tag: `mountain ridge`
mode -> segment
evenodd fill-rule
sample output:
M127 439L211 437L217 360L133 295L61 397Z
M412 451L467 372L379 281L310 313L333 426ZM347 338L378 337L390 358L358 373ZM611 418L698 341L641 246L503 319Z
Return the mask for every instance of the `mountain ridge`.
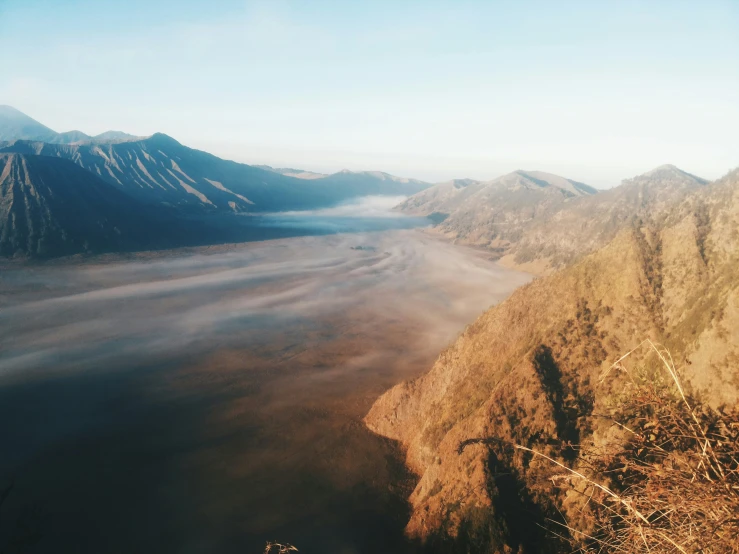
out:
M178 246L197 239L198 225L189 225L175 218L173 213L143 205L66 159L14 153L0 153L0 256L49 257L70 254L136 250Z
M78 130L73 130L59 133L53 130L13 107L6 105L0 105L0 142L10 142L18 140L26 140L48 142L58 144L72 144L94 142L104 142L140 138L120 131L108 131L92 136Z
M69 159L124 192L144 203L172 206L191 213L269 211L278 211L288 209L306 209L329 205L348 196L340 191L332 197L332 192L320 184L312 183L308 186L302 181L243 164L221 159L211 154L184 146L175 139L163 133L155 133L148 138L103 144L88 144L66 145L27 141L16 141L0 149L1 152L18 152Z
M110 131L102 134L107 140L98 141L77 131L62 134L55 133L56 140L7 140L8 132L2 135L6 140L0 144L0 152L13 152L66 158L139 201L148 204L169 206L186 213L228 213L300 210L328 207L359 196L376 195L408 196L429 185L420 181L395 177L381 172L341 173L300 178L267 166L259 167L222 159L212 154L185 146L171 136L158 132L148 137L133 137L124 133ZM12 108L6 109L23 121L42 125ZM0 116L0 131L4 121Z
M364 176L382 181L392 181L401 184L408 185L407 191L412 194L420 191L432 186L432 184L421 180L397 176L381 171L366 170L362 171L355 171L347 169L343 169L332 173L321 173L295 168L277 168L267 165L257 165L257 167L285 175L298 178L310 180L314 179L339 178L342 176L351 176L357 178Z
M11 106L5 105L0 105L0 141L9 141L21 139L34 140L52 140L59 134Z
M625 181L617 187L600 191L579 182L537 171L516 171L487 182L476 182L460 187L445 183L423 191L400 204L397 209L407 213L419 215L438 214L434 232L459 242L489 248L506 266L545 275L569 264L606 243L634 218L654 218L691 191L705 185L707 181L667 164ZM549 179L540 191L549 195L536 194L542 175ZM551 192L561 190L561 198Z

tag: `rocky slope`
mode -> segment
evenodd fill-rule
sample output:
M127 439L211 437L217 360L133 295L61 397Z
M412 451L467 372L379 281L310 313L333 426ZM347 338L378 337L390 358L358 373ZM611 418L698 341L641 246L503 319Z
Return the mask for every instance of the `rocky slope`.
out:
M255 167L266 170L275 172L284 175L297 178L311 180L326 177L329 175L327 174L294 168L277 168L267 165L256 165Z
M407 464L422 477L410 499L414 511L406 532L422 541L442 543L448 551L504 551L543 552L557 550L557 543L538 526L563 513L572 524L582 517L583 500L575 491L557 493L542 477L542 462L501 446L497 439L535 448L574 468L581 462L577 451L566 444L600 444L614 431L599 417L618 392L623 375L613 371L601 382L613 362L648 337L666 344L676 356L676 362L689 386L713 405L739 402L739 281L734 274L739 266L739 170L706 187L699 179L693 183L672 167L663 167L611 193L625 206L654 205L656 215L646 219L610 210L620 228L609 242L571 266L519 289L508 300L486 312L443 352L428 374L387 391L375 404L365 420L375 432L400 441L407 450ZM628 361L631 368L651 365L646 350L637 350ZM485 444L472 444L460 453L460 442L481 437L489 439ZM693 191L676 199L675 188Z
M464 180L441 184L413 196L398 207L404 212L427 215L434 214L441 221L435 230L461 242L489 248L502 258L502 263L537 273L548 273L569 264L613 239L619 231L637 219L657 217L690 192L704 185L706 181L671 166L663 166L648 173L625 181L621 186L595 194L596 190L575 181L539 172L515 172L488 183Z
M133 250L176 246L199 241L199 226L187 224L166 211L142 205L68 160L39 156L15 154L0 154L0 256L30 256L41 257L80 253Z

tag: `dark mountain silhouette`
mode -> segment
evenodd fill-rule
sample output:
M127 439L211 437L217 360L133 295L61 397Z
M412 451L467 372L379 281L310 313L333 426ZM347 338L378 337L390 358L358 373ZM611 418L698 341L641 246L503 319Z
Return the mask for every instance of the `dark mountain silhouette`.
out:
M370 194L401 195L417 191L422 184L379 174L357 174L345 172L313 180L300 179L252 166L222 159L208 153L186 147L167 135L159 133L147 138L104 143L56 144L33 141L16 141L5 145L0 151L59 157L71 160L120 190L145 203L168 205L190 213L227 212L259 212L308 209L329 206L351 198Z
M0 154L0 255L13 256L50 257L70 254L136 250L177 246L200 242L201 226L183 221L165 209L143 205L68 160L42 156L15 154Z
M145 139L102 144L65 145L26 141L16 141L1 151L66 158L135 199L149 204L166 205L191 213L214 212L270 211L286 209L298 209L330 204L335 198L330 190L308 185L303 181L294 179L239 163L223 160L205 152L187 148L167 135L157 134Z

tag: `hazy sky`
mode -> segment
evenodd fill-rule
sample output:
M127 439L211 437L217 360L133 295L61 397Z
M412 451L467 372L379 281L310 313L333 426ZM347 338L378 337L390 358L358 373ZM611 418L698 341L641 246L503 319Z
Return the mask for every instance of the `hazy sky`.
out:
M296 166L314 170L377 169L433 181L457 177L491 178L518 168L547 170L603 187L668 162L711 179L739 165L739 1L583 1L389 2L125 0L0 0L0 102L14 106L58 131L79 129L92 134L115 128L144 136L161 130L186 144L247 163Z

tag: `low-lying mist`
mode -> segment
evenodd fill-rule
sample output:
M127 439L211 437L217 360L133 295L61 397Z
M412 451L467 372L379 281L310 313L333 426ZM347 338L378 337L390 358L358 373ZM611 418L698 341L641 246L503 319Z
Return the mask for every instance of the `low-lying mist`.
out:
M270 229L300 229L306 234L328 234L346 232L361 232L411 228L431 225L431 221L422 217L412 217L391 210L408 197L402 196L366 196L349 201L333 207L315 210L281 212L266 214L246 214L242 216L258 227Z
M438 354L475 316L528 280L529 276L500 268L478 252L442 243L412 229L314 236L194 250L100 258L88 262L3 267L0 279L0 485L15 481L2 518L21 521L35 513L29 524L38 534L37 551L74 552L259 552L266 539L290 540L305 552L404 552L410 548L401 539L406 507L403 499L413 481L403 468L394 445L368 432L360 421L376 397L389 387L428 368ZM358 207L339 207L311 214L320 218L356 217ZM361 210L385 210L367 199ZM307 214L287 214L279 218L305 218Z

